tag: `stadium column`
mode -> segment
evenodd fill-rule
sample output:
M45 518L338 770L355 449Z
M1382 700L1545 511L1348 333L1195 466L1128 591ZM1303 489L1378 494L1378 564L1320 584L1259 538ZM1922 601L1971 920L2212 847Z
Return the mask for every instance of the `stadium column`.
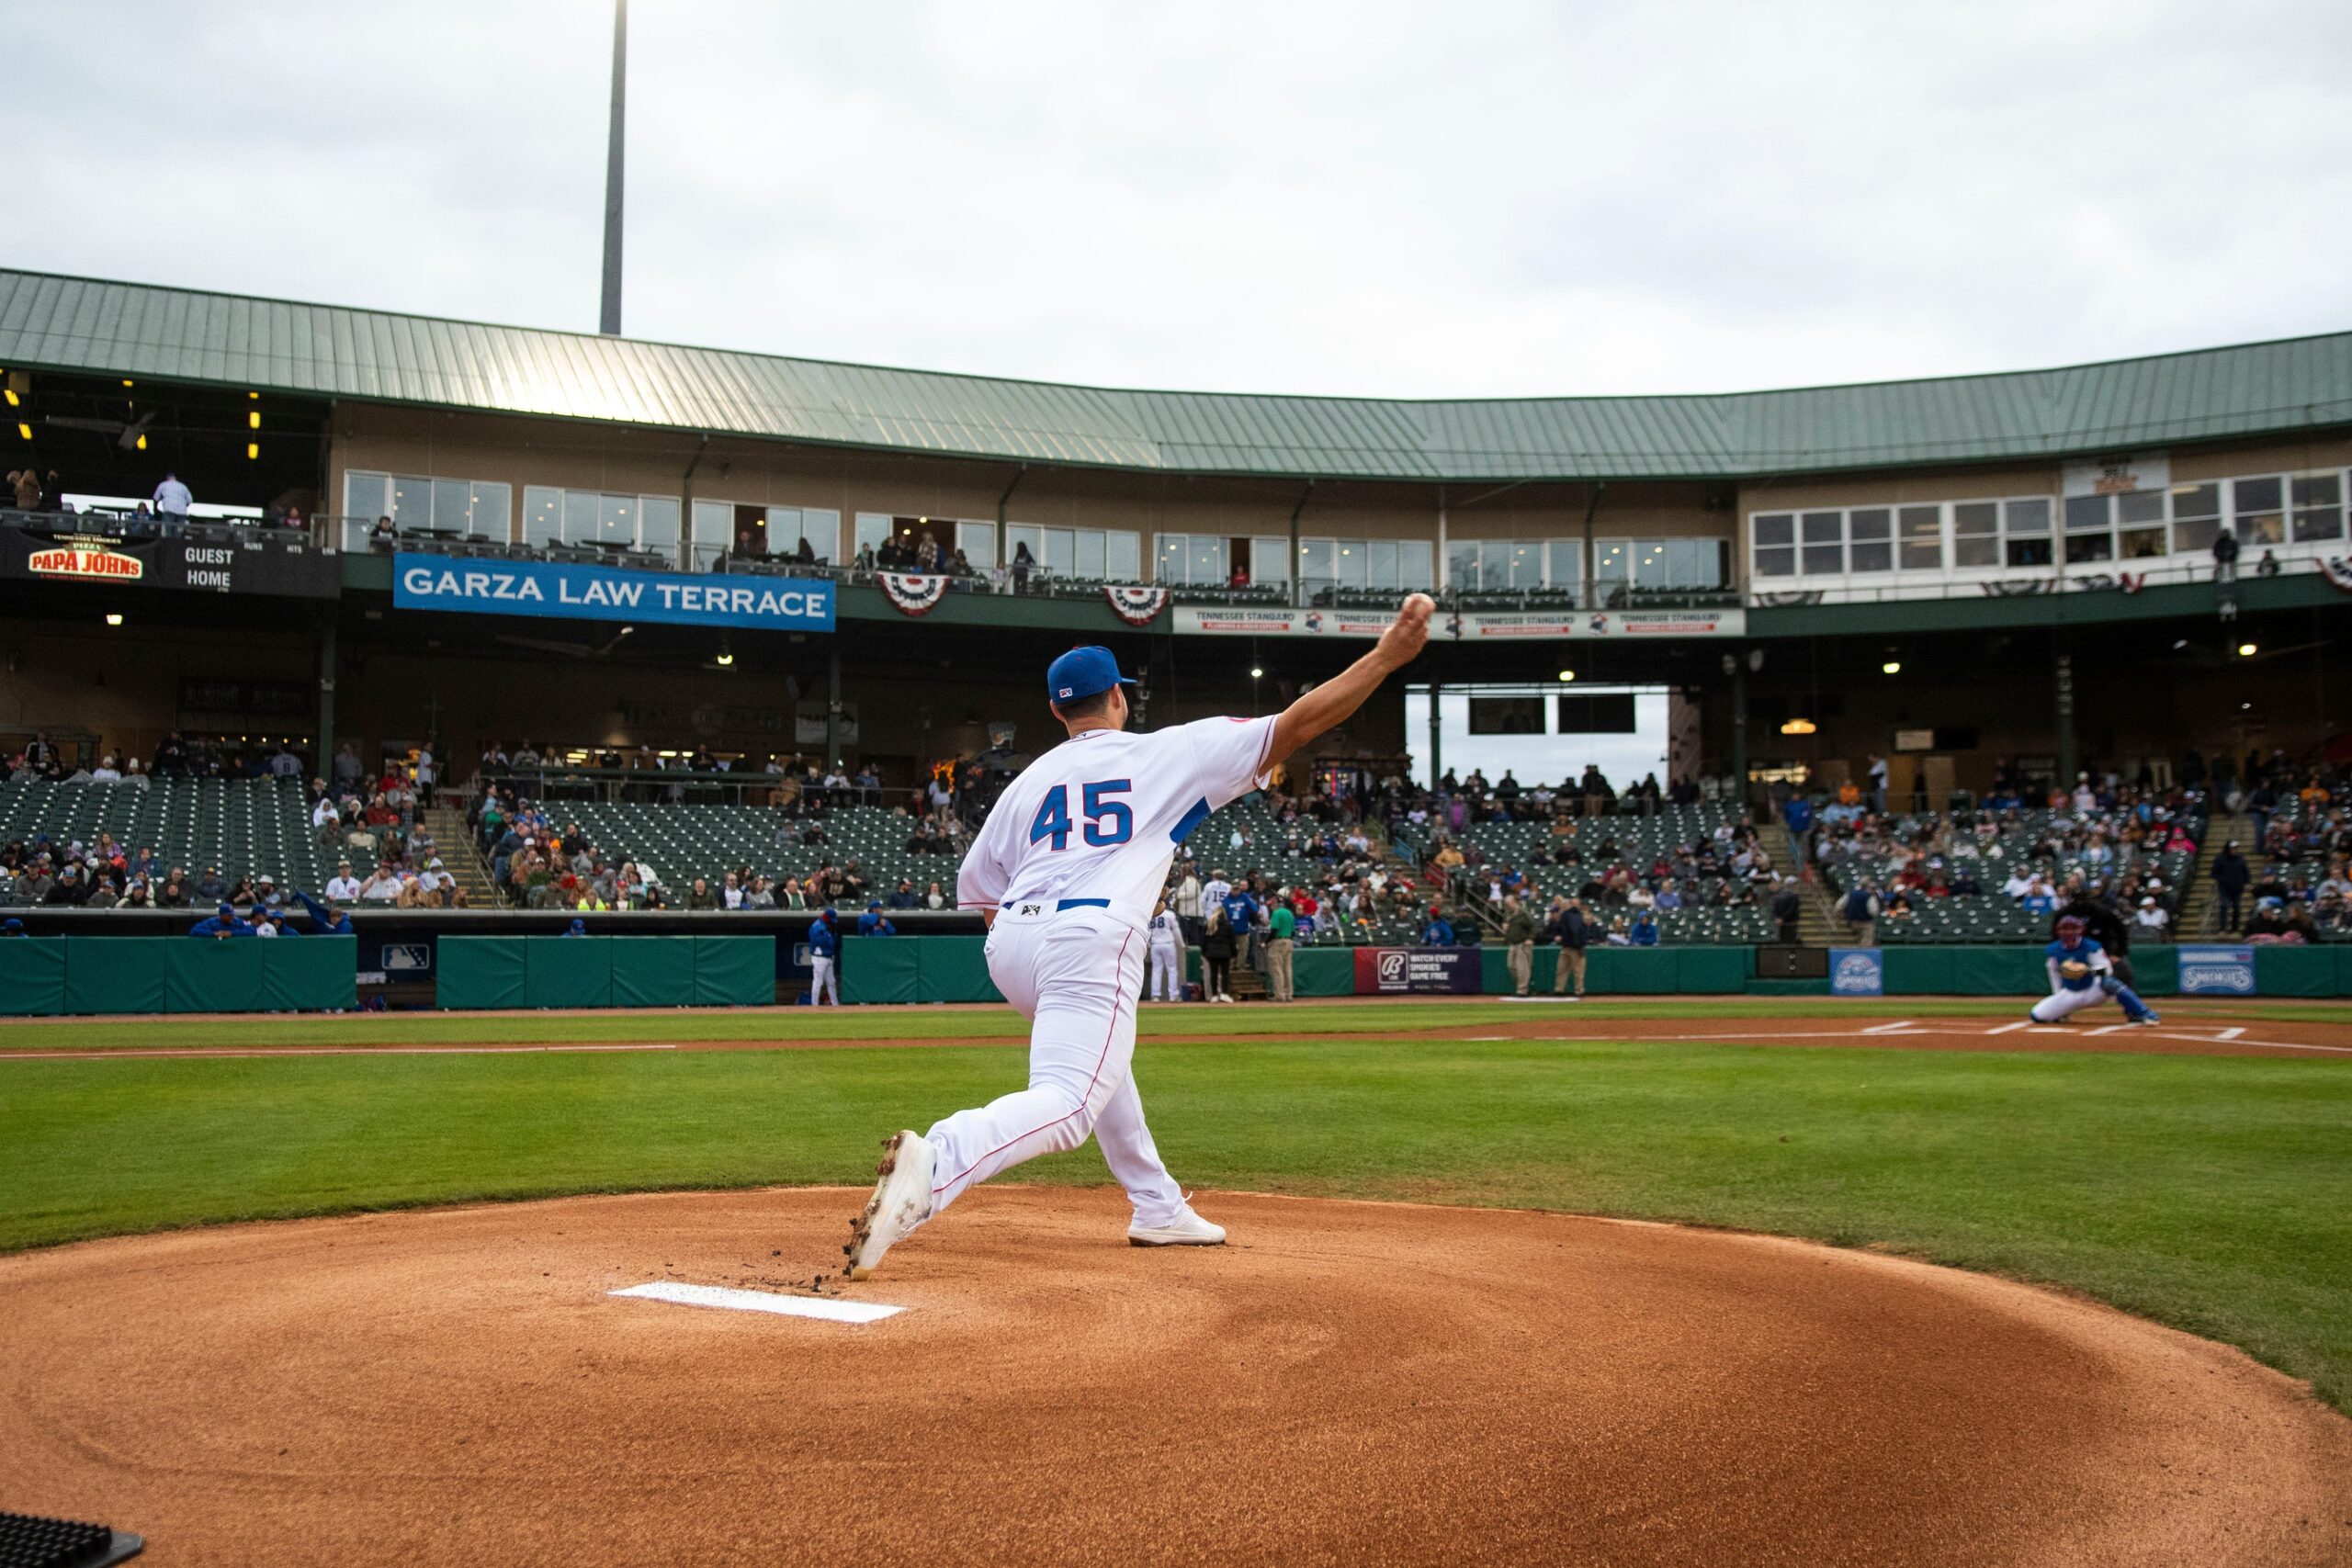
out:
M2056 752L2056 773L2055 788L2071 791L2076 769L2075 750L2075 696L2071 654L2061 650L2054 660Z
M333 619L322 619L316 631L318 705L315 777L331 778L335 748L334 701L338 632Z
M1442 684L1433 679L1429 687L1430 787L1434 790L1442 773L1441 713L1442 692Z
M1746 802L1747 792L1748 767L1747 746L1747 709L1745 663L1734 660L1731 671L1731 771L1736 783L1735 808Z
M828 658L829 686L826 728L826 749L828 765L840 762L840 720L842 713L842 669L840 634L837 630L831 641Z

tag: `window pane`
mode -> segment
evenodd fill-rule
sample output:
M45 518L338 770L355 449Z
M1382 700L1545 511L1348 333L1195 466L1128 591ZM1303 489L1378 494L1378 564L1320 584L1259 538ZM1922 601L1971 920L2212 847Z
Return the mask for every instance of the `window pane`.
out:
M396 525L402 530L425 528L431 526L432 481L426 478L413 476L397 476L392 479L390 511Z
M1105 550L1104 570L1108 580L1116 582L1134 582L1141 581L1140 550L1140 536L1133 531L1112 530L1104 532ZM985 528L989 525L978 525Z
M2012 535L2048 534L2051 526L2051 503L2045 499L2038 498L2007 502L2005 507L2007 531Z
M1363 591L1368 586L1368 544L1363 539L1339 541L1336 570L1339 585L1345 590Z
M1398 587L1409 591L1432 591L1435 586L1434 563L1435 559L1434 542L1430 540L1405 540L1397 544Z
M1158 581L1163 583L1181 584L1187 582L1188 540L1186 536L1161 533L1158 537L1158 551L1155 569ZM1013 539L1012 531L1008 528L1006 546L1007 559L1011 559Z
M1188 541L1189 581L1195 585L1221 585L1228 581L1227 540L1223 536L1193 536Z
M2124 526L2143 526L2163 522L2165 517L2165 492L2146 491L2123 493L2116 498L2119 520Z
M840 513L834 509L803 508L800 513L800 536L808 540L818 560L829 562L838 559L840 541Z
M2154 527L2127 528L2120 531L2118 536L2120 558L2143 559L2163 557L2166 552L2166 531L2160 525Z
M1776 547L1793 543L1794 520L1792 514L1758 514L1752 518L1751 525L1755 543L1760 546Z
M436 479L432 481L433 527L443 530L467 531L470 503L470 484L466 480Z
M1956 502L1953 508L1953 531L1956 537L1992 534L1996 532L1999 511L1997 503L1989 502Z
M390 477L384 474L350 471L345 476L345 514L372 524L375 519L390 513Z
M2065 559L2070 564L2109 560L2113 558L2113 538L2110 532L2102 531L2094 533L2069 533L2065 542Z
M2048 536L2052 531L2052 508L2049 500L2037 498L2007 502L2004 508L2007 537L2006 562L2010 567L2048 566L2053 561L2052 547Z
M1299 574L1303 589L1310 592L1332 585L1337 574L1337 542L1329 539L1302 539L1299 545Z
M2342 493L2341 476L2334 474L2300 477L2292 480L2290 492L2294 508L2293 536L2298 543L2339 538L2343 533Z
M2235 480L2232 482L2233 522L2241 545L2273 545L2284 542L2285 529L2281 502L2282 487L2278 479L2267 477Z
M1381 590L1395 589L1401 586L1398 576L1398 545L1395 540L1371 540L1365 546L1367 559L1364 584L1371 589Z
M503 483L474 482L469 485L469 515L471 531L487 536L494 541L504 542L510 538L512 520L511 487Z
M1874 572L1891 570L1893 563L1892 536L1893 517L1889 508L1858 509L1849 514L1849 526L1852 543L1850 570L1857 572Z
M2175 550L2184 552L2209 550L2219 533L2220 489L2218 483L2176 486L2171 494L2171 510L2175 520L2173 534Z
M527 545L542 547L560 539L564 492L550 487L526 486L525 491L525 540Z
M2065 529L2070 533L2106 529L2110 525L2111 514L2110 496L2102 495L2071 496L2064 500Z
M1938 570L1942 566L1940 509L1936 506L1905 506L1898 512L1898 527L1900 537L1900 566L1905 570Z
M1604 604L1619 593L1626 583L1630 558L1630 543L1624 540L1596 540L1593 549L1596 590Z
M1645 588L1659 588L1668 585L1667 558L1668 553L1666 541L1645 540L1635 544L1633 552L1632 579L1635 585Z
M1251 541L1250 564L1252 582L1271 584L1285 583L1290 581L1290 545L1286 536L1254 536Z
M596 498L596 538L599 543L633 544L637 542L639 504L635 497L603 495Z
M1474 590L1480 586L1480 547L1477 541L1457 540L1449 541L1447 555L1447 570L1449 584L1458 590Z
M889 540L894 525L894 520L889 515L871 513L857 513L854 519L854 540L857 553L870 548L877 550ZM1014 536L1012 527L1008 527L1008 554ZM1031 548L1036 548L1034 537Z
M1076 548L1074 572L1079 578L1099 581L1104 578L1104 542L1101 530L1079 530L1075 536Z
M1048 569L1055 576L1076 576L1076 536L1073 530L1050 528L1044 531L1046 551L1045 559Z
M639 505L640 528L639 542L645 547L674 556L679 540L680 502L676 497L645 497L639 499Z
M1782 577L1794 575L1794 547L1759 547L1755 552L1755 575L1758 577Z
M1842 540L1843 515L1838 512L1804 513L1800 519L1800 529L1804 544L1802 558L1803 570L1806 575L1838 574L1844 570L1844 553Z
M1542 587L1544 547L1541 542L1513 542L1508 547L1506 587L1517 591L1531 591Z
M734 523L735 502L698 499L693 502L691 512L693 541L699 546L731 547Z
M995 525L989 522L958 521L955 532L955 547L963 553L967 566L976 572L985 573L996 564L995 548ZM1131 558L1127 578L1132 581L1133 571ZM821 543L815 547L820 555L825 553Z
M598 536L600 496L595 492L566 491L564 494L562 539L568 543L590 543Z
M1582 541L1571 539L1555 539L1548 542L1548 582L1555 590L1573 592L1580 590L1582 581Z

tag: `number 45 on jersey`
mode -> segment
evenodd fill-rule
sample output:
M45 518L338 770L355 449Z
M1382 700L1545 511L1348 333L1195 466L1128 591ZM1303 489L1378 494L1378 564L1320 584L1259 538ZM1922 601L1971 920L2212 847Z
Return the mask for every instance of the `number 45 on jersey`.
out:
M1110 797L1129 793L1133 787L1129 779L1114 779L1080 785L1083 819L1082 835L1085 844L1101 847L1128 842L1133 833L1132 812L1127 803ZM1066 851L1073 829L1069 785L1057 785L1044 796L1027 835L1031 844L1049 840L1052 852Z

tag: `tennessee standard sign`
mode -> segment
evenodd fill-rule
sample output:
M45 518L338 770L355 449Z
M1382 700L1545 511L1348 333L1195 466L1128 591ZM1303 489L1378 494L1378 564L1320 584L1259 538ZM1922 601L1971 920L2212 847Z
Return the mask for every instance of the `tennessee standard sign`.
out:
M834 584L828 579L759 578L660 572L549 562L491 561L400 552L394 561L394 604L397 608L557 618L659 623L802 631L831 631L835 626Z
M335 556L312 547L305 537L254 530L226 540L129 536L108 532L49 534L12 528L0 531L0 577L61 584L76 583L322 598L338 596L341 579Z
M1597 611L1521 614L1441 615L1432 626L1432 637L1467 642L1559 639L1582 640L1737 637L1746 635L1744 608L1708 611L1640 612ZM1180 606L1174 612L1173 629L1182 633L1260 637L1316 637L1330 638L1377 638L1391 622L1389 612L1250 607Z

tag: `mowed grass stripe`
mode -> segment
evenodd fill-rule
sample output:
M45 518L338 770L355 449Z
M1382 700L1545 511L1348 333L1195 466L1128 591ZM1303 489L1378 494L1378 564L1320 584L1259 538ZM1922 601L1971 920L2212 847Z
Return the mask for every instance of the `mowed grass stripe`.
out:
M815 1039L1017 1040L1025 1037L1027 1024L1004 1007L945 1009L673 1010L577 1013L511 1012L454 1015L436 1012L130 1020L97 1017L0 1022L0 1053L60 1049L574 1043L619 1043L649 1041L779 1043ZM2027 998L1737 999L1607 999L1562 1004L1384 1002L1365 1004L1213 1007L1147 1004L1138 1021L1142 1035L1394 1034L1420 1030L1539 1023L1579 1032L1592 1022L1626 1020L1748 1021L1828 1016L1863 1021L1913 1018L2022 1019ZM2352 1024L2352 1004L2288 1007L2254 1003L2229 1007L2225 1021L2292 1021ZM2221 1015L2183 1010L2182 1021L2222 1021Z
M1263 1037L1143 1049L1138 1067L1159 1144L1188 1185L1535 1207L1727 1225L1899 1248L1941 1261L2075 1287L2131 1310L2246 1348L2344 1405L2352 1392L2352 1077L2335 1062L2171 1056L1951 1054L1829 1048L1784 1054L1724 1046L1531 1042L1303 1043ZM453 1201L650 1189L865 1180L878 1136L1015 1087L1020 1059L1001 1050L933 1050L20 1063L0 1083L0 1247L165 1226ZM1096 1183L1104 1174L1091 1148L1023 1168L1013 1179Z

